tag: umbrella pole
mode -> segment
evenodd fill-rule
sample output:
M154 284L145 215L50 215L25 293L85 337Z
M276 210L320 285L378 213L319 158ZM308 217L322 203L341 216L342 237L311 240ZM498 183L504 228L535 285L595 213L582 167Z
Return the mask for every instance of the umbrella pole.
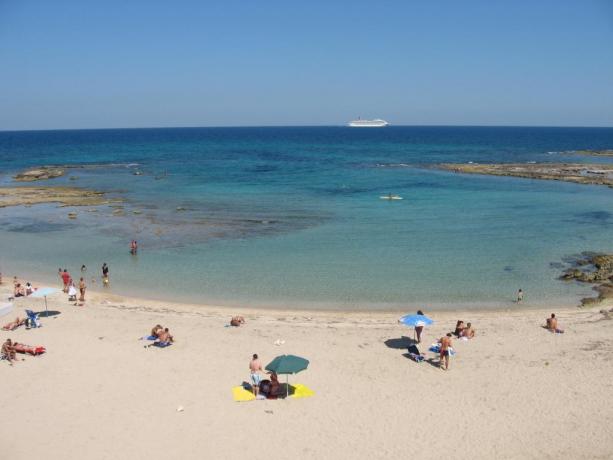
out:
M47 300L47 296L44 296L45 302L45 317L48 317L48 313Z
M286 400L289 396L289 389L288 378L288 374L286 374Z

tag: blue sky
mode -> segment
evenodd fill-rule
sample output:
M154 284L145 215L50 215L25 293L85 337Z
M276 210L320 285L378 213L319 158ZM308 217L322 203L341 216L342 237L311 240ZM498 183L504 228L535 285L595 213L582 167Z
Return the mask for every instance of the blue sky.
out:
M605 0L473 1L469 0L329 1L124 1L0 0L0 130L123 127L341 124L355 117L382 117L394 124L613 126L613 2Z

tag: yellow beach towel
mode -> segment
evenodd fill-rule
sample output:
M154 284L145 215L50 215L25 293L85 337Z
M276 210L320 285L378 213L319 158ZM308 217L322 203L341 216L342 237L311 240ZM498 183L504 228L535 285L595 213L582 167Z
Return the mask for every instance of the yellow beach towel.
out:
M292 386L294 390L293 394L289 397L296 398L300 398L309 397L314 395L314 393L311 389L304 385L300 384L294 384L290 386Z
M254 400L256 399L254 394L250 391L246 390L243 386L237 386L232 388L233 397L234 401L239 402L249 401Z

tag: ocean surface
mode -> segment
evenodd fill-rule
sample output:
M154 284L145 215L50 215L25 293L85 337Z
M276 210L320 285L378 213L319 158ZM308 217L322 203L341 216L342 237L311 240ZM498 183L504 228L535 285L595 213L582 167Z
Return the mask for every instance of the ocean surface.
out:
M34 183L38 185L68 185L97 189L126 201L114 206L63 208L53 205L0 208L0 270L6 279L15 275L57 284L57 269L67 267L76 277L85 263L90 287L100 288L100 265L106 261L111 267L111 292L208 304L248 307L397 310L456 308L516 308L512 302L519 287L526 291L525 305L576 305L579 298L590 294L590 288L557 280L566 260L583 251L613 251L613 189L560 182L456 174L431 168L442 162L613 162L569 153L573 150L613 148L613 128L388 127L381 129L361 129L341 127L215 128L0 132L0 185L15 185L11 176L29 167L43 165L73 165L64 177ZM140 253L132 257L128 250L131 238L139 241ZM404 200L388 201L379 198L390 193L402 196ZM70 211L79 213L76 220L67 219Z

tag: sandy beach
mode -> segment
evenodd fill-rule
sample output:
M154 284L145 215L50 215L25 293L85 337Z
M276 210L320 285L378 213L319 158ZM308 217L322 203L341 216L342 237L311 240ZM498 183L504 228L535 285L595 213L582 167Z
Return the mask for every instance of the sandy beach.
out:
M439 458L443 456L482 458L610 458L613 453L611 392L613 388L611 321L604 320L599 308L555 311L566 334L554 335L540 327L551 311L516 308L505 311L432 313L435 324L426 330L422 349L453 328L456 319L473 322L478 337L468 342L454 341L457 354L448 373L438 368L434 353L425 353L431 360L418 364L406 358L406 345L414 331L397 323L398 313L334 313L261 310L236 312L221 308L155 302L90 292L86 307L74 307L62 293L49 298L49 310L61 312L42 320L43 328L0 333L19 342L47 347L48 353L14 364L0 363L0 391L5 419L2 437L3 459L148 459L160 452L181 459L212 458ZM290 383L303 383L315 392L313 398L233 402L231 388L248 379L248 363L252 353L259 353L265 364L280 354L295 354L310 359L310 368L290 378ZM145 348L140 338L157 322L169 327L177 342L167 349ZM43 309L43 300L26 298L15 301L15 313L23 314L23 308ZM241 328L224 327L233 313L243 314L248 322ZM5 280L1 293L5 300L10 292ZM3 317L3 324L14 318L13 314Z

